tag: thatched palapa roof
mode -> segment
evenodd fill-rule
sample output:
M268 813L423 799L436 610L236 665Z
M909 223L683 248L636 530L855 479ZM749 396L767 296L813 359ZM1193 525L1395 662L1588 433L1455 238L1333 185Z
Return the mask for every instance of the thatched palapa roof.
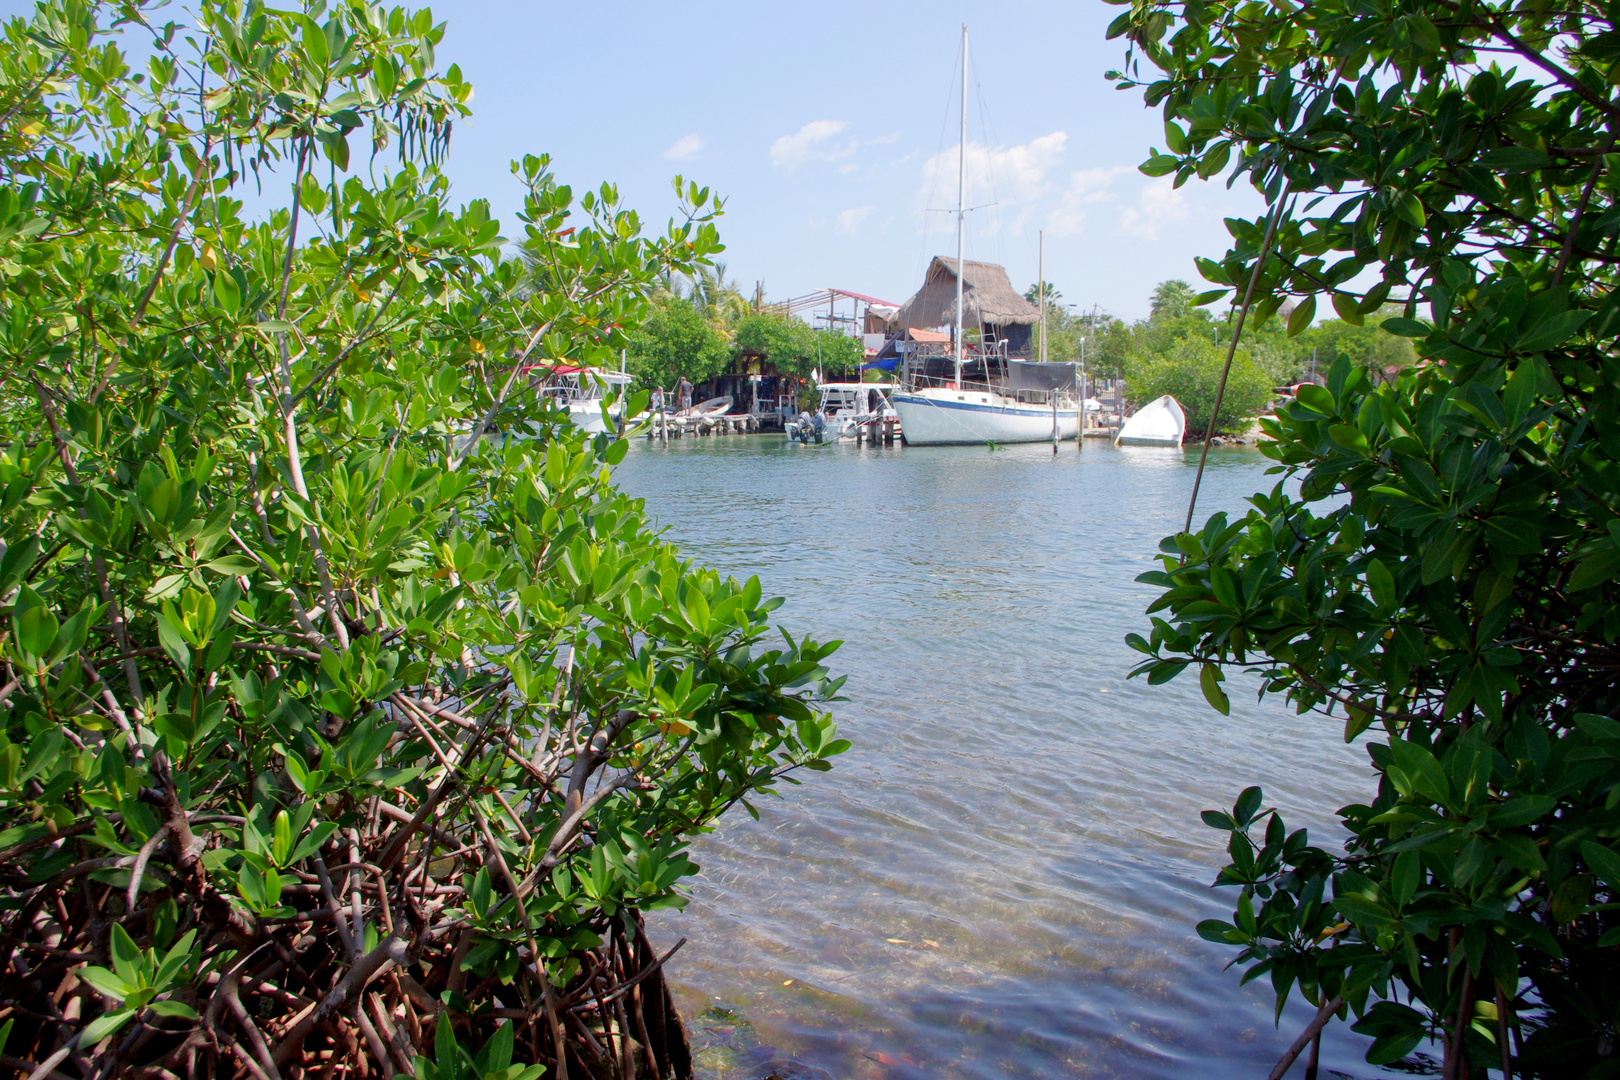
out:
M965 326L994 325L1031 325L1040 321L1039 308L1014 290L1004 267L993 263L964 260L963 297ZM894 325L901 328L926 328L955 324L956 259L936 255L929 265L922 288L900 308Z

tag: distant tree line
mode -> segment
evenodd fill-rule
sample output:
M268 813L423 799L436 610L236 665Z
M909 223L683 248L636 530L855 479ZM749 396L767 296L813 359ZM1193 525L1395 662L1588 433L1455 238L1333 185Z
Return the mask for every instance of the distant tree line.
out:
M1046 283L1047 359L1054 362L1085 362L1091 378L1124 378L1128 400L1138 406L1163 395L1173 395L1187 411L1190 429L1198 434L1208 429L1229 341L1230 322L1198 304L1199 298L1189 283L1175 278L1155 286L1147 318L1130 324L1110 314L1082 311L1061 302L1061 291ZM1366 317L1359 325L1336 318L1305 326L1311 311L1296 319L1297 308L1285 305L1274 317L1246 327L1227 381L1218 430L1233 430L1270 405L1278 388L1312 380L1329 369L1341 353L1377 383L1416 362L1412 341L1379 329L1380 318L1400 314L1393 309ZM1039 287L1032 284L1025 296L1038 304Z
M816 329L800 319L755 310L726 276L725 265L717 262L713 267L700 267L691 277L668 276L651 301L647 318L630 332L625 362L641 387L671 387L683 377L698 385L725 373L734 361L756 356L782 374L806 378L818 370L823 373L855 372L865 357L861 340L833 331Z

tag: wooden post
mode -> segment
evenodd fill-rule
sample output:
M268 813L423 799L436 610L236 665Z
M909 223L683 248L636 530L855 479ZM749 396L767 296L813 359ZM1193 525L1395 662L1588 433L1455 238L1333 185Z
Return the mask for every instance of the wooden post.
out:
M1077 415L1077 432L1076 436L1077 452L1083 451L1087 413L1086 407L1087 395L1086 377L1083 356L1083 337L1082 340L1082 359L1079 366L1079 383Z
M1054 388L1049 394L1052 410L1052 449L1055 456L1059 451L1060 433L1056 391Z

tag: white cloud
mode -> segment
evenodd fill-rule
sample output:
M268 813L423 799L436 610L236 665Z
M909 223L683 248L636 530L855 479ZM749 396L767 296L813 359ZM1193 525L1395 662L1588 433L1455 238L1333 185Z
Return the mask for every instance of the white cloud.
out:
M1157 240L1160 225L1187 219L1190 211L1185 194L1174 187L1174 177L1166 176L1153 180L1144 186L1136 205L1126 209L1120 219L1120 232L1146 240Z
M875 206L867 205L841 211L837 216L837 227L839 232L845 235L853 237L858 235L860 225L869 217Z
M854 151L854 142L838 147L829 147L824 144L849 126L846 121L830 120L817 120L806 124L796 133L778 138L768 152L772 164L791 171L808 160L831 160L846 156Z
M966 155L967 207L996 205L995 218L1008 225L1013 235L1021 234L1034 205L1052 193L1047 177L1062 155L1068 138L1064 131L1056 131L1020 145L991 147L969 142ZM918 202L925 209L941 209L955 203L959 150L955 145L925 161L923 168L924 179Z
M1111 188L1116 178L1134 170L1124 166L1085 169L1070 173L1068 186L1064 189L1057 206L1046 215L1046 230L1058 237L1076 236L1084 231L1087 219L1087 207L1117 200L1118 196Z
M703 148L706 142L696 133L689 133L679 138L668 148L664 152L663 156L670 160L686 160L696 156Z

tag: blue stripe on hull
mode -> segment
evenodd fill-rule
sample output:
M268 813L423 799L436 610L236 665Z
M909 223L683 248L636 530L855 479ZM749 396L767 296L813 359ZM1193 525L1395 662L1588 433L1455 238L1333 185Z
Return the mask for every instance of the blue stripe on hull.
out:
M920 405L936 408L975 412L984 412L1002 415L1037 417L1049 417L1053 414L1050 409L1032 405L1019 407L998 406L964 402L954 402L903 395L895 395L893 402ZM1073 418L1078 414L1076 409L1058 409L1056 415L1060 418Z

